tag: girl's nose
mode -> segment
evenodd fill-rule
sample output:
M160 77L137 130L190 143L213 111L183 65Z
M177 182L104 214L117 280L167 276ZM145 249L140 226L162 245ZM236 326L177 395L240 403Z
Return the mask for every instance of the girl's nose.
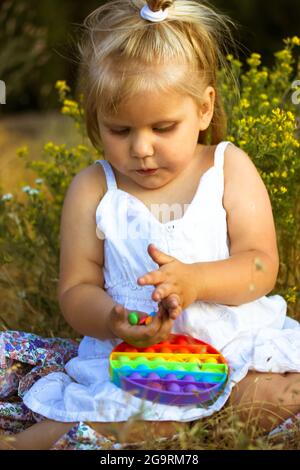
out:
M153 143L151 138L148 134L143 136L136 136L132 138L131 145L131 154L133 157L144 158L148 156L154 156L154 152Z

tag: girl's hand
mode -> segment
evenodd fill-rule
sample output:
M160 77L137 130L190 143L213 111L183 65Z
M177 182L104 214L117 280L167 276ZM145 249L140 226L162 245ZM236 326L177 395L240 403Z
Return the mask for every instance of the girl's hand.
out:
M115 335L127 343L140 348L144 348L161 342L167 339L171 332L173 321L169 316L168 312L161 302L159 305L159 310L156 315L152 318L152 322L148 325L132 325L129 323L128 316L131 311L127 309L120 304L116 304L110 313L108 320L108 327ZM147 313L135 311L138 315L140 319L148 314Z
M151 257L159 266L158 270L147 273L139 278L137 281L139 285L152 285L157 286L152 295L153 301L160 301L171 297L176 299L181 308L170 313L171 319L176 319L181 311L197 300L197 291L193 284L193 279L191 275L191 268L189 264L182 263L177 259L161 251L154 246L154 244L149 244L148 248L148 252Z

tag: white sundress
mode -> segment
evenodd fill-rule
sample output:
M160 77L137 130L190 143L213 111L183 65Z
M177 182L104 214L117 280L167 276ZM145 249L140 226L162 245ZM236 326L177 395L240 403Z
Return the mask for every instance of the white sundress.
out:
M95 422L121 422L137 416L141 419L155 421L193 421L210 415L223 407L229 396L233 386L244 378L249 370L280 373L288 371L300 372L300 324L286 315L287 305L280 295L262 297L254 301L238 306L233 306L197 301L184 310L173 326L172 332L186 334L211 344L225 356L230 366L230 375L224 391L211 406L172 406L140 399L120 389L109 380L109 353L121 340L109 340L103 341L90 337L84 337L79 346L78 356L70 360L65 367L65 373L55 372L38 380L24 396L24 403L31 410L53 420L68 422L86 421ZM141 200L118 188L112 168L105 159L94 162L102 165L106 175L108 189L98 206L95 215L99 237L104 234L104 269L105 289L114 300L129 309L143 311L149 313L157 309L157 303L150 299L154 286L139 286L136 279L140 276L159 267L147 254L147 245L152 242L161 250L186 263L217 261L229 258L229 243L225 210L222 203L224 188L223 166L225 149L230 142L223 141L216 148L213 166L201 176L196 193L183 216L172 221L161 223Z

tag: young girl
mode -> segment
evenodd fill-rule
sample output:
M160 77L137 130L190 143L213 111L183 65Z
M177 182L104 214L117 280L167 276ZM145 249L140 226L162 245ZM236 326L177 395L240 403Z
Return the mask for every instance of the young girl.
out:
M74 178L66 195L61 222L61 258L59 288L59 302L66 321L83 336L78 352L66 363L63 371L49 373L35 382L23 395L23 403L41 421L15 436L15 449L50 449L68 431L89 422L89 430L107 437L114 432L120 440L130 442L141 439L141 432L153 430L156 436L169 436L185 425L210 415L229 403L239 409L241 419L257 418L257 424L267 431L300 410L300 325L286 316L286 302L278 295L266 297L275 286L279 264L274 222L267 190L251 160L242 150L226 141L226 121L217 84L217 73L220 66L226 67L226 42L230 43L230 20L202 2L183 0L168 1L116 0L105 4L92 13L85 22L87 32L80 47L81 55L80 83L84 94L88 134L95 147L103 149L105 159L83 170ZM144 401L121 390L110 381L108 357L111 351L121 340L142 348L165 340L171 332L189 335L209 343L221 351L230 364L230 376L224 392L212 405L204 407L187 406L179 407ZM150 325L132 326L127 319L131 309L142 313L159 312Z

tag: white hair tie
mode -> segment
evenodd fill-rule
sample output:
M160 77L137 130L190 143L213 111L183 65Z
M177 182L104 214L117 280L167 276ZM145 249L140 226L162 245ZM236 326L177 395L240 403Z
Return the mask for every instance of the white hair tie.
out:
M164 10L155 11L155 12L150 9L147 4L140 10L140 15L142 18L152 22L160 22L166 19L168 15L168 7Z

